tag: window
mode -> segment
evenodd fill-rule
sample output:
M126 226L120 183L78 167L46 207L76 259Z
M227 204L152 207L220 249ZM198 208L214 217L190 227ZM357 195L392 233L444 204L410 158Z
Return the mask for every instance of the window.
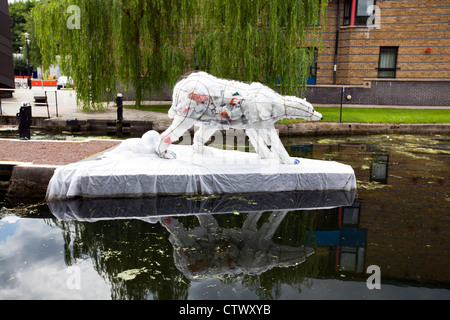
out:
M373 13L368 11L370 7L371 5L372 7L375 3L375 1L373 0L368 0L362 1L364 0L358 0L357 3L356 16L361 17L367 17L371 15Z
M397 61L398 47L380 47L379 65L378 70L378 78L396 78L396 72L397 68L396 67Z
M350 21L351 11L352 1L350 0L346 0L344 4L344 12L343 25L350 25Z
M360 216L361 204L359 201L355 201L351 206L342 207L342 225L349 226L355 226L355 227L359 226L359 220Z
M389 155L385 154L374 154L372 157L372 161L370 169L370 181L373 181L378 182L383 184L387 184L388 176Z
M316 77L317 75L317 69L318 52L317 48L312 48L309 50L314 50L313 56L310 67L310 73L309 77Z
M367 25L368 19L375 12L370 12L369 9L371 6L375 5L376 0L345 0L344 5L344 14L343 25Z

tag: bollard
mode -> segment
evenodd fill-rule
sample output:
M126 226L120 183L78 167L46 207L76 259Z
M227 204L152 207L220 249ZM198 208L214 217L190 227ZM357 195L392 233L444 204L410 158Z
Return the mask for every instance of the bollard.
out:
M118 93L117 96L116 100L117 106L117 114L116 127L117 133L120 137L122 133L122 129L123 111L123 102L122 93Z
M123 116L123 101L122 94L118 92L116 100L117 108L117 123L122 124Z
M16 114L17 117L19 117L19 138L22 140L28 140L31 138L30 129L32 121L31 104L28 102L22 102L19 113Z

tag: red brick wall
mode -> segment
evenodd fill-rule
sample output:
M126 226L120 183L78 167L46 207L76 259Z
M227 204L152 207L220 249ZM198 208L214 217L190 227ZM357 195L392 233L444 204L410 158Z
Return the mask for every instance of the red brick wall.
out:
M379 0L375 2L380 9L381 18L380 23L380 29L371 29L366 26L343 26L343 14L344 0L341 0L340 34L339 38L336 85L362 85L365 78L377 78L380 46L399 46L396 79L416 80L427 79L443 79L450 80L450 16L450 5L449 1L433 0ZM327 24L324 28L323 49L319 52L317 84L333 84L333 74L338 0L329 0ZM431 48L431 53L426 53L426 48Z

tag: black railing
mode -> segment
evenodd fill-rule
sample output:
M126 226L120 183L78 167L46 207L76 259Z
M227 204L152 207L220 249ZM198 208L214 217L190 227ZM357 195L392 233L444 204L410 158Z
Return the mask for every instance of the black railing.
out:
M50 109L49 96L48 92L54 92L55 98L53 103L51 104L55 106L56 117L58 117L58 90L44 90L40 91L34 91L33 96L32 107L47 107L47 115L50 119ZM12 101L6 101L11 98L3 98L3 102L0 96L0 116L4 116L3 115L2 105L9 104L13 104L18 106L18 111L21 106L23 102L16 101L10 102ZM14 92L15 89L4 88L0 88L0 92L10 91Z

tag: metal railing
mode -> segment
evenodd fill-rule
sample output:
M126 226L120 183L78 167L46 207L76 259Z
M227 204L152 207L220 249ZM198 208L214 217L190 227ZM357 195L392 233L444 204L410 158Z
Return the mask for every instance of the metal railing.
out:
M32 106L37 107L47 107L47 115L50 119L50 105L55 105L56 117L58 117L58 90L43 90L41 91L33 91L33 96L34 102L33 100ZM14 101L15 102L6 101L2 101L2 99L0 96L0 116L3 116L2 104L6 104L17 105L19 110L22 102ZM49 102L49 97L48 93L54 92L54 102L52 103ZM11 91L13 92L17 89L0 88L0 92Z

